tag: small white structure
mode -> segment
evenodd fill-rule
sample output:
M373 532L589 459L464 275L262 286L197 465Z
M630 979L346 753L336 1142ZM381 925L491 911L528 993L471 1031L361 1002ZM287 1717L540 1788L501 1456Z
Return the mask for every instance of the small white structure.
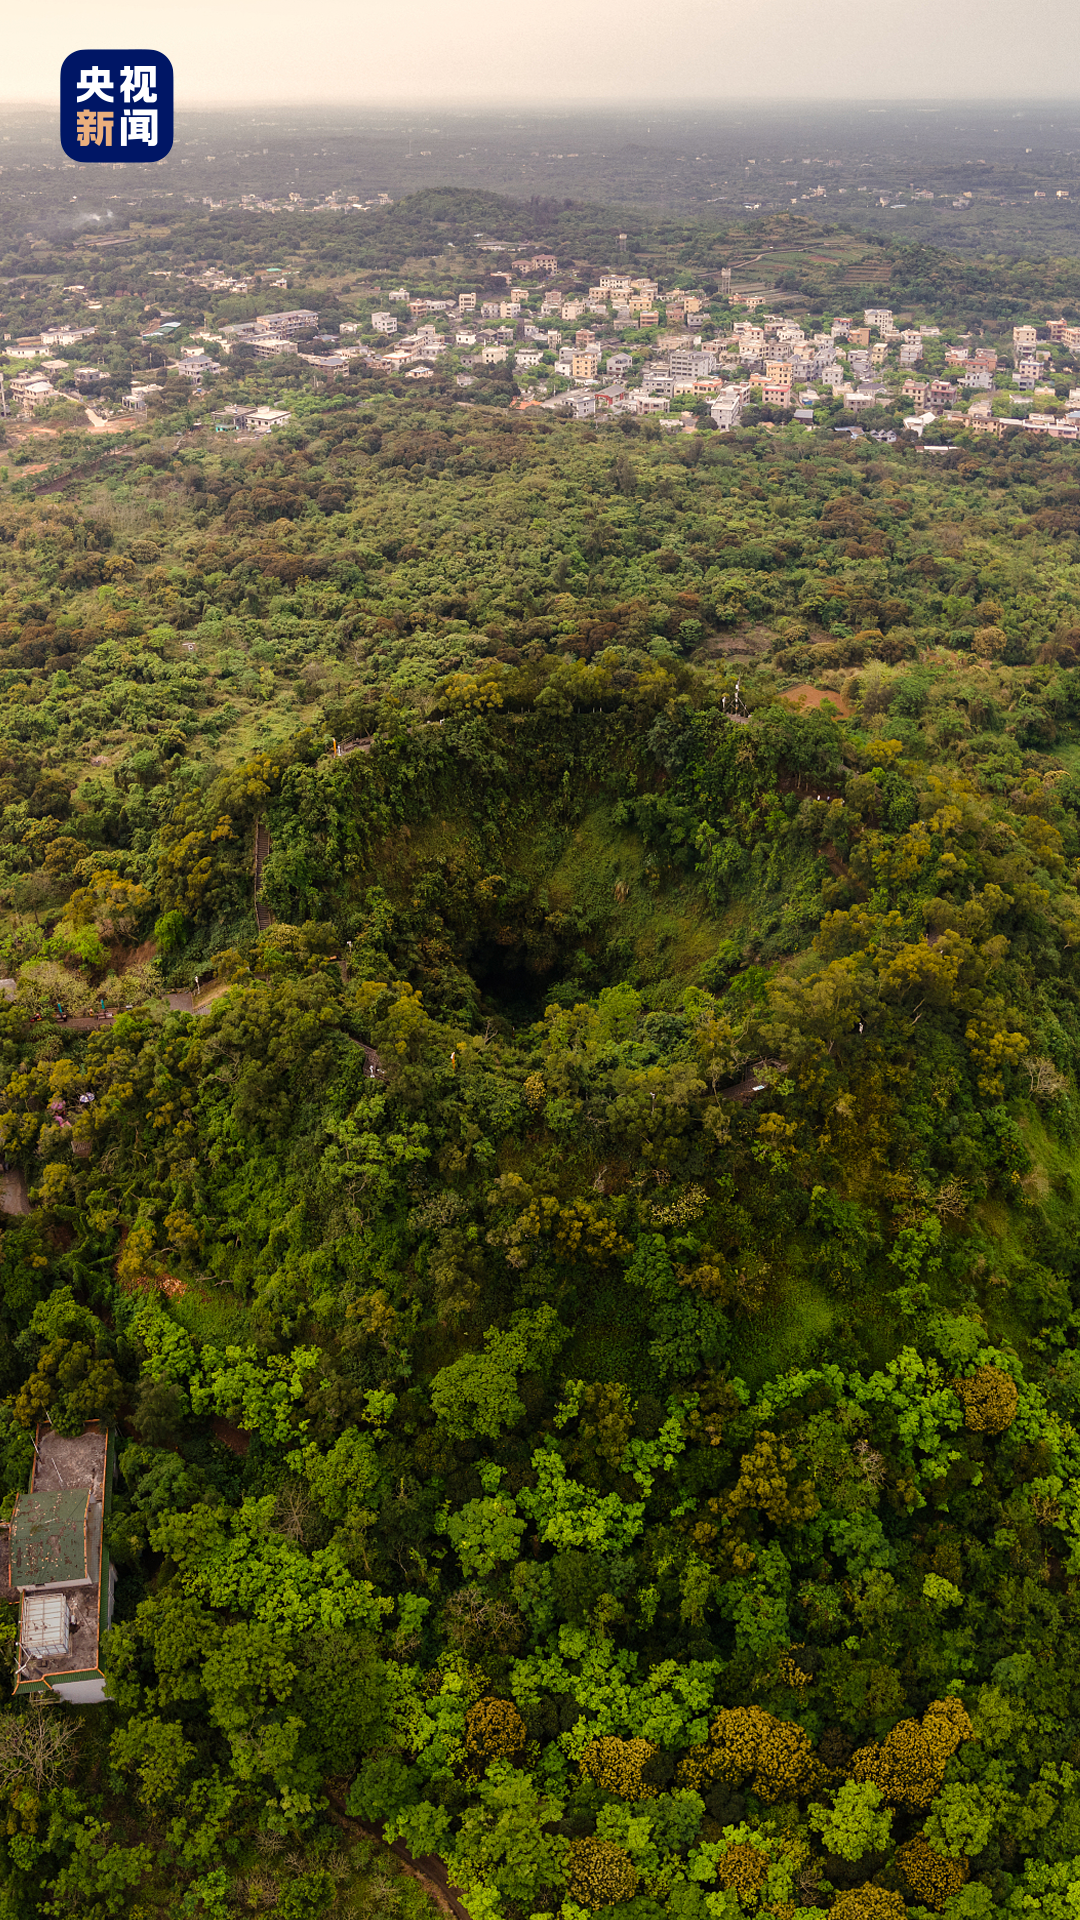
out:
M21 1641L24 1652L34 1659L44 1661L58 1658L68 1653L70 1644L70 1613L67 1598L63 1592L38 1592L25 1594L23 1602L22 1631Z
M290 411L268 407L261 407L249 414L247 422L248 429L257 433L268 433L288 423L292 416Z

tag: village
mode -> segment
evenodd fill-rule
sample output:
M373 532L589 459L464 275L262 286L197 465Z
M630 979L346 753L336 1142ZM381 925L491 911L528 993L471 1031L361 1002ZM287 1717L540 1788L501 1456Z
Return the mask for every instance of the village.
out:
M163 410L169 378L184 382L192 407L208 405L196 424L221 432L269 433L291 421L292 408L236 398L238 380L259 365L315 385L357 376L396 383L438 382L462 401L490 401L495 379L500 403L589 422L614 415L654 416L667 431L786 424L892 439L906 433L928 445L958 430L1001 435L1013 428L1070 440L1080 435L1080 387L1072 361L1080 348L1080 328L1059 319L1019 325L995 342L873 306L806 325L791 314L767 310L767 289L738 287L728 267L715 288L660 287L657 280L612 270L587 287L575 284L575 267L550 253L519 251L506 269L483 262L484 287L437 295L412 292L404 285L373 288L353 316L325 326L314 307L271 308L250 318L194 325L154 302L138 341L151 365L131 370L130 387L118 397L105 370L102 301L83 298L73 317L1 344L0 412L31 420L68 398L81 404L91 428L107 428ZM248 280L213 269L181 275L208 298L232 299L249 293ZM476 236L477 257L507 251L502 243Z

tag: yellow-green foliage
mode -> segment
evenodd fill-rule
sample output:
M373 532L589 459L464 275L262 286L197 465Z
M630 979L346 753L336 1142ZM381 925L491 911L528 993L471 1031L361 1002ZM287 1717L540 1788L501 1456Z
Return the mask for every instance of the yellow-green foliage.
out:
M723 1709L712 1724L709 1745L692 1749L679 1768L680 1784L696 1788L716 1777L735 1785L749 1778L754 1792L767 1803L793 1798L812 1789L824 1773L814 1755L807 1734L799 1727L777 1719L759 1707Z
M919 1901L940 1910L949 1897L961 1889L968 1877L969 1864L965 1856L953 1858L938 1853L920 1833L897 1849L896 1862L913 1894Z
M717 1776L719 1768L718 1757L714 1749L706 1743L691 1748L679 1763L676 1776L680 1786L698 1791L707 1787Z
M747 1841L733 1845L724 1855L717 1865L717 1877L722 1890L736 1893L742 1902L749 1904L760 1892L768 1878L770 1863L767 1855Z
M791 1480L799 1465L796 1454L772 1432L762 1429L754 1445L741 1459L739 1480L726 1501L727 1512L735 1519L743 1509L757 1509L777 1525L798 1525L814 1517L820 1510L820 1503L809 1480L805 1478L793 1486Z
M952 1697L943 1700L931 1702L924 1714L922 1724L924 1734L943 1772L947 1760L961 1743L974 1738L974 1730L966 1710L960 1700Z
M1005 1431L1016 1417L1018 1406L1018 1390L1011 1376L995 1366L982 1366L970 1375L953 1381L953 1389L964 1406L964 1423L969 1430L997 1434Z
M658 1749L644 1739L623 1740L612 1736L593 1740L582 1752L581 1765L597 1786L630 1801L655 1797L656 1789L642 1781L642 1770Z
M477 1702L466 1715L466 1738L469 1752L484 1758L501 1757L509 1758L526 1743L526 1730L524 1722L513 1704L499 1698L487 1697Z
M940 1786L947 1761L961 1741L974 1737L971 1723L961 1702L950 1699L930 1703L921 1724L912 1718L898 1723L880 1744L859 1749L852 1758L851 1773L855 1781L872 1781L889 1800L914 1808L928 1808Z
M572 1897L588 1907L594 1909L632 1899L637 1889L638 1879L637 1870L628 1852L614 1841L591 1836L573 1842L570 1849L570 1891Z
M796 1648L781 1657L778 1663L778 1674L783 1684L797 1690L812 1684L812 1675L800 1667L794 1655L800 1649Z
M868 1884L841 1894L831 1910L832 1920L907 1920L907 1908L901 1894Z

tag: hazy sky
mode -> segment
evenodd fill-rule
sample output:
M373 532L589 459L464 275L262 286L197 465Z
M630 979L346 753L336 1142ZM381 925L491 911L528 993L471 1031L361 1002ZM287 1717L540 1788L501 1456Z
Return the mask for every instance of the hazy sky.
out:
M1036 0L1019 15L999 0L958 0L943 13L937 0L908 0L906 5L856 7L839 0L687 0L670 11L634 0L326 0L309 7L292 0L189 0L174 8L148 8L143 0L55 0L42 11L17 6L5 23L0 97L9 102L53 102L63 57L80 46L156 46L174 61L178 109L233 101L532 102L799 97L803 99L1060 96L1080 92L1080 9L1073 0Z

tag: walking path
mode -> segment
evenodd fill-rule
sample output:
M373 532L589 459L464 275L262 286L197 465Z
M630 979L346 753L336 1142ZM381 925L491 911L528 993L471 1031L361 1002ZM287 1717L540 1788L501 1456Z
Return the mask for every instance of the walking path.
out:
M0 1176L0 1214L7 1216L21 1216L30 1214L30 1206L25 1175L20 1169L12 1169Z
M344 1804L331 1792L329 1798L335 1820L345 1833L355 1836L361 1833L392 1851L409 1874L414 1877L439 1909L450 1920L472 1920L470 1915L450 1883L445 1863L435 1855L413 1856L400 1838L391 1843L386 1841L381 1824L365 1822L347 1815Z
M260 932L266 930L272 922L274 916L269 908L260 902L259 897L264 863L270 852L271 842L268 829L263 822L259 821L256 826L254 876L254 904L257 926Z

